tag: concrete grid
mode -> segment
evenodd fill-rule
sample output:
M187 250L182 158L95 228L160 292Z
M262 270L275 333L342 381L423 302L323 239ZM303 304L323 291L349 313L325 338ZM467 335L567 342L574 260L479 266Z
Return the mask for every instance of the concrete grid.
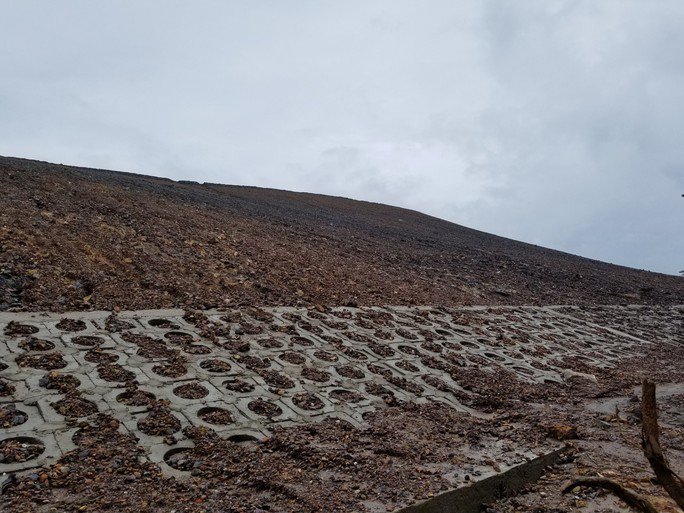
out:
M23 462L0 462L0 472L21 471L48 464L76 447L71 439L75 425L52 406L65 396L57 389L45 389L46 374L69 375L79 379L78 396L94 404L98 412L108 413L121 421L121 429L135 434L151 459L173 475L180 473L167 464L172 455L193 445L182 435L182 428L193 425L211 427L222 436L237 441L267 437L272 426L290 426L334 417L361 427L365 414L386 406L389 397L421 403L435 400L472 415L487 415L462 404L472 394L452 378L453 369L477 369L493 373L509 370L521 381L531 383L563 383L577 374L563 362L574 361L601 368L613 366L621 359L638 355L650 342L595 322L575 317L571 307L477 307L446 309L433 307L337 308L322 310L285 307L202 312L199 324L179 310L158 310L122 312L115 317L127 326L112 327L112 312L36 313L0 313L0 409L23 412L24 423L16 420L0 430L0 445L11 439L22 441L39 440L45 448L38 456ZM168 433L150 434L139 428L150 413L147 405L133 406L122 403L122 394L135 389L168 402L168 412L177 419L180 429L171 428ZM162 343L177 356L149 356L136 341L136 334ZM92 358L94 346L110 357L124 375L110 378ZM173 378L159 373L159 367L179 356L186 371ZM180 398L178 387L185 385L200 386L201 398ZM36 368L36 358L54 354L54 370ZM215 424L205 413L226 413L229 423ZM672 307L667 315L682 316L682 307ZM273 411L268 415L254 405L258 404Z

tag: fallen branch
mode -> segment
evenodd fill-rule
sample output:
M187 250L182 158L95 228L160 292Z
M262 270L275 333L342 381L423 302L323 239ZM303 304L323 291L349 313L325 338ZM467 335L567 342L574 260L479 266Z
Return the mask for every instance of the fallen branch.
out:
M563 489L563 493L568 493L576 487L581 486L592 488L601 488L610 491L628 505L644 513L658 513L654 506L646 499L634 492L626 488L615 481L606 478L590 477L575 479Z
M659 429L657 420L656 389L656 384L645 379L643 383L642 394L642 446L644 453L660 483L673 500L677 503L679 507L684 509L684 481L670 469L662 451L659 440Z

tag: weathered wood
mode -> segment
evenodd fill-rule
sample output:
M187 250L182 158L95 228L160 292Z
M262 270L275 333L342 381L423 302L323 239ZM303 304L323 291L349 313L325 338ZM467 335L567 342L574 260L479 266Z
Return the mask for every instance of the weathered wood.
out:
M646 499L638 494L626 488L617 482L606 478L592 477L583 477L575 480L563 488L563 493L568 493L576 487L581 486L592 488L601 488L611 492L627 504L632 507L644 513L658 513L657 509Z
M657 420L656 387L655 383L644 379L642 389L642 447L645 455L658 480L668 494L684 510L684 482L669 466L660 446L659 435L659 429Z

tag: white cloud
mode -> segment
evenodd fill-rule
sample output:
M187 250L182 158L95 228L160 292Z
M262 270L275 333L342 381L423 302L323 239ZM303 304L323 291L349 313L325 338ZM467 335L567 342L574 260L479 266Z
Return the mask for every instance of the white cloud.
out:
M679 140L684 122L684 4L672 0L648 4L630 1L430 2L405 1L347 2L136 2L46 1L2 2L4 43L0 48L0 154L219 182L259 185L334 194L406 206L484 230L617 263L674 273L684 266L684 233L681 228L684 186L684 149Z

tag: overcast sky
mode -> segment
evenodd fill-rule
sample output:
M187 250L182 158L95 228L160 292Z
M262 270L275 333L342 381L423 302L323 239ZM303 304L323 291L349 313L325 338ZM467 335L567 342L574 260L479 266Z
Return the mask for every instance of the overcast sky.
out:
M2 39L0 46L0 154L179 178L326 193L408 207L481 230L614 263L675 274L684 268L684 11L684 1L500 1L284 1L56 1L0 0Z

